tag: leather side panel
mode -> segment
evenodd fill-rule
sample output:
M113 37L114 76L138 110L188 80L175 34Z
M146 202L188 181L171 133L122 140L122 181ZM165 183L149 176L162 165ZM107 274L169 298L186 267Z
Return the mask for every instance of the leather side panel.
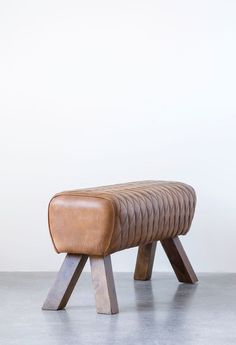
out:
M101 197L81 196L75 195L71 194L56 195L51 201L49 205L49 227L55 248L58 253L64 252L71 253L94 255L105 255L106 248L109 246L114 226L114 210L111 201Z

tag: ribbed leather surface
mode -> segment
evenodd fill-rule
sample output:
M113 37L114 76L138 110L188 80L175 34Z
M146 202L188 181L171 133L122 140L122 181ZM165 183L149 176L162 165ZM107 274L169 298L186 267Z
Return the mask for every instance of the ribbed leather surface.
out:
M112 204L114 212L113 217L109 231L106 236L108 240L104 249L101 250L101 245L98 254L98 248L94 247L91 254L91 242L89 248L89 252L86 252L86 244L83 240L83 248L81 248L79 243L73 247L73 251L80 253L98 255L104 254L104 255L124 249L159 240L186 234L190 227L194 213L196 201L196 196L192 187L186 184L178 182L152 181L141 181L109 186L63 192L56 195L57 198L61 196L86 197L107 199ZM67 252L69 248L65 240L65 248L60 244L60 251ZM51 229L51 234L56 233L56 229ZM68 224L68 229L64 229L65 233L70 230ZM57 215L58 218L63 209ZM49 210L49 220L50 218L50 208ZM95 236L100 236L98 232ZM63 237L66 238L66 233Z

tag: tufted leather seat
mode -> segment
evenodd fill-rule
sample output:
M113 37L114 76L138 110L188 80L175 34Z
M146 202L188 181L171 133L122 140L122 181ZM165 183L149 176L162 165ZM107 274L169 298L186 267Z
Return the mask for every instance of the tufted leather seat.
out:
M142 181L94 188L66 191L55 195L50 202L49 207L49 226L52 239L57 252L74 253L105 256L120 250L169 238L186 234L190 227L194 213L196 201L196 196L193 188L186 184L178 182L152 181Z

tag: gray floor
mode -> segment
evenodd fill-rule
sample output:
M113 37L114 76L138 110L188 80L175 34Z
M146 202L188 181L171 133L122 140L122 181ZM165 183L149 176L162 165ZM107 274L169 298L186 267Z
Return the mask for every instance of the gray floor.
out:
M120 344L124 345L133 344L189 345L193 344L200 345L236 344L236 274L217 274L199 275L200 282L195 286L178 284L173 274L154 274L151 282L133 282L132 274L122 273L115 274L115 279L120 310L120 314L112 316L98 315L95 311L94 298L89 273L83 273L66 310L57 312L49 311L42 311L40 308L55 275L51 273L0 273L0 295L1 299L0 314L0 345L22 344L41 345L108 344Z

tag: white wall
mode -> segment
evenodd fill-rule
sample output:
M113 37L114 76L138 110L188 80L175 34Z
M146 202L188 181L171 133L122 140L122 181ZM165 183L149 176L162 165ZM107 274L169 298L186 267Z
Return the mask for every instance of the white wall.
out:
M0 270L56 270L64 256L54 254L47 228L47 204L50 197L56 192L67 189L145 179L163 179L186 181L194 186L198 195L198 206L191 233L182 240L196 271L236 271L236 158L235 154L236 104L236 2L232 0L158 0L152 1L110 0L90 1L66 0L17 1L1 0L0 7L0 198L1 235L0 240ZM114 270L131 271L134 267L136 248L113 255ZM154 268L160 270L170 270L169 265L161 249Z

